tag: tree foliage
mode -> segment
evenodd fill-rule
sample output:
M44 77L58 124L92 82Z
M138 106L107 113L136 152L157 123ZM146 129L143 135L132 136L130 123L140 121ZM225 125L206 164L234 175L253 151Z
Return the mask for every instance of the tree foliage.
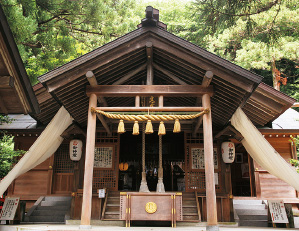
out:
M36 77L63 64L104 44L134 29L140 20L134 13L136 5L134 0L50 0L0 0L0 2L4 10L19 49L27 71L32 83L35 84L37 81Z
M297 153L297 158L299 158L299 137L290 137L293 139L289 141L292 143L292 146L295 145ZM299 161L295 159L291 159L290 162L297 170L298 174L299 172Z
M198 26L194 33L189 32L186 37L199 45L204 47L210 51L241 66L264 76L264 82L272 86L275 81L274 75L275 71L279 72L282 78L287 78L287 85L280 87L282 91L297 99L299 102L298 91L299 71L298 67L299 59L299 6L296 1L290 0L271 0L249 1L231 0L227 1L211 0L198 0L193 3L193 18L197 23Z
M275 66L281 75L288 78L287 86L282 86L281 90L298 100L299 56L299 6L295 0L251 0L247 1L239 0L193 0L188 1L180 0L68 0L0 0L5 12L17 43L27 71L33 84L37 82L36 77L98 47L130 31L134 30L144 16L145 6L150 5L160 10L160 20L168 25L168 31L175 34L247 69L262 75L267 84L272 85L272 67Z
M15 162L17 157L24 153L24 151L18 150L14 150L14 145L13 136L9 135L4 131L0 131L0 179L6 176L7 174L10 170L12 166ZM5 115L0 115L0 125L4 124L5 123L11 123L12 119Z

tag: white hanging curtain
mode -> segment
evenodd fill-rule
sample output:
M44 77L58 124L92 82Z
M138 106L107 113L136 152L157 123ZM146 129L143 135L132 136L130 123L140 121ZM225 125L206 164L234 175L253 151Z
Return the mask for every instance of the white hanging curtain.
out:
M242 141L243 145L252 158L263 168L273 175L279 178L287 183L299 191L299 175L294 167L293 167L283 159L277 151L273 148L252 123L245 114L239 107L232 117L231 120L232 125L241 133L244 138Z
M65 130L72 122L73 119L64 107L61 107L54 117L42 133L30 148L24 155L20 160L14 167L0 183L0 197L4 193L9 186L17 177L35 167L50 157L57 150L61 143L62 143L63 139L61 135Z

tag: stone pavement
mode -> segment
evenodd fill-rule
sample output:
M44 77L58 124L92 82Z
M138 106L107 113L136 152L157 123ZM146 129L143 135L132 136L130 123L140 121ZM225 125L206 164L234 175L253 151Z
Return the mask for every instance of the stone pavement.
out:
M34 224L30 225L0 225L0 231L67 231L76 230L85 231L81 229L80 230L78 225L61 225ZM92 229L86 230L86 231L143 231L204 231L207 229L204 227L199 226L195 227L179 227L175 228L167 227L132 227L128 228L116 226L92 226ZM278 228L274 228L268 227L270 228L248 227L238 227L234 226L224 227L220 226L218 231L256 231L254 230L263 231L271 231L294 230L299 230L297 229Z

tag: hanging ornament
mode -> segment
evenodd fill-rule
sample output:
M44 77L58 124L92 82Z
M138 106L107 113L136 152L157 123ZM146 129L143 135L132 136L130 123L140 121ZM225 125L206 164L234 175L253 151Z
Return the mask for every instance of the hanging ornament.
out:
M153 127L151 121L152 120L148 120L146 126L145 134L152 134L153 132Z
M124 123L123 120L120 120L118 127L118 133L121 133L119 134L125 133Z
M173 133L177 133L181 132L181 128L180 124L179 119L175 119L174 130L173 128Z
M128 163L125 162L124 164L123 162L119 164L119 170L122 171L127 171L128 169Z
M81 140L77 140L78 139L74 140L71 140L70 142L69 149L70 155L70 159L74 161L79 161L81 159L83 143Z
M233 163L233 162L235 158L235 146L233 142L223 142L221 145L222 158L224 163Z
M135 121L133 127L133 133L131 134L135 135L139 135L139 126L138 121Z
M159 127L158 135L165 135L166 133L166 131L165 126L163 121L161 121Z

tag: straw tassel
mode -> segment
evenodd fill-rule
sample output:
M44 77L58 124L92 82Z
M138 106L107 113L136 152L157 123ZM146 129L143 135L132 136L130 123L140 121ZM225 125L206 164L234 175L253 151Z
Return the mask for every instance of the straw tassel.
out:
M181 128L180 124L179 119L175 119L174 130L173 128L173 133L177 133L181 132Z
M163 121L161 121L159 127L158 135L165 135L166 133L165 126Z
M135 135L139 135L139 126L138 121L135 121L134 124L133 129L133 133L131 134Z
M149 134L153 133L153 127L151 121L152 120L148 120L146 126L145 134Z
M123 120L120 120L118 127L118 133L123 134L121 133L125 133L125 129Z

